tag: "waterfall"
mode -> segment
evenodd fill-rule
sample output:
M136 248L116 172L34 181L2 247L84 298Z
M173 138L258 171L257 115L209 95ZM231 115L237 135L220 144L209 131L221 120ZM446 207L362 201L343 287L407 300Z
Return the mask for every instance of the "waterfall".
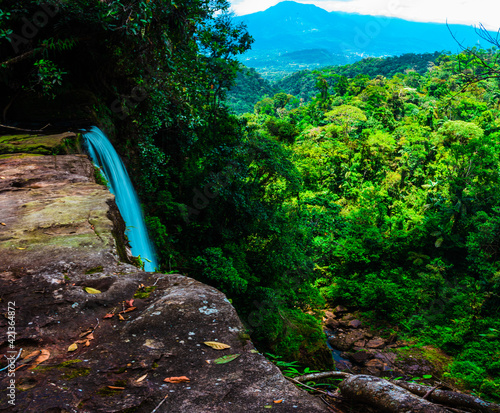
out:
M105 134L98 127L92 127L89 131L83 133L90 157L103 173L109 184L110 190L115 196L115 201L127 227L126 234L130 243L133 256L140 256L144 264L145 271L152 272L158 267L153 246L149 238L140 206L138 197L123 163Z

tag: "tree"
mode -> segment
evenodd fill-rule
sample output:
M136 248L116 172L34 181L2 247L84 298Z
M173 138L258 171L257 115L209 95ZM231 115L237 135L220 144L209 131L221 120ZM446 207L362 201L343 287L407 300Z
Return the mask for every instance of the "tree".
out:
M346 138L348 137L350 132L356 128L360 123L366 121L367 118L363 111L357 107L350 105L342 105L335 108L331 111L326 113L325 115L328 121L332 122L342 127L342 130Z

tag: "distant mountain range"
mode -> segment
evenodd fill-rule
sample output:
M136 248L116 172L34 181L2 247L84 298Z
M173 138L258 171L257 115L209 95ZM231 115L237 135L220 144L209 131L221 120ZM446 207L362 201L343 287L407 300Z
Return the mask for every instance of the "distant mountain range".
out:
M469 47L480 43L472 26L412 22L397 18L363 15L339 12L329 12L314 5L297 3L292 1L284 1L264 11L236 17L236 22L244 22L255 40L251 50L243 56L242 61L245 65L259 69L271 66L288 67L292 70L328 65L349 63L368 56L382 56L441 51L459 52L460 48L451 33L461 42Z

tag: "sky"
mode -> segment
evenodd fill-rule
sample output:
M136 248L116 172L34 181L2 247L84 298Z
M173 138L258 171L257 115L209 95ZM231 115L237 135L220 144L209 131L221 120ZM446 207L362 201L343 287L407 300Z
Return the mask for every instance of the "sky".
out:
M294 0L299 3L313 4L329 11L340 11L373 15L379 15L403 18L407 20L424 22L453 23L471 25L477 25L481 23L489 30L497 31L500 27L500 0L494 0L334 0ZM282 0L229 0L236 15L243 15L265 10Z

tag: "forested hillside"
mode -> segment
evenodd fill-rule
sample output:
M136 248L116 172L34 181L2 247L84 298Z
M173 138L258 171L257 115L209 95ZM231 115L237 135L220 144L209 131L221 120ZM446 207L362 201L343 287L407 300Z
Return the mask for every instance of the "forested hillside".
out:
M240 114L253 111L254 106L263 96L268 95L272 96L278 91L276 87L272 85L269 81L260 76L255 69L246 67L241 65L237 74L234 86L232 86L227 96L226 101L233 111Z
M328 82L329 71L317 72L319 95L297 107L293 96L281 93L257 103L254 113L242 116L254 135L278 143L285 150L301 184L283 200L288 218L307 245L306 253L314 268L314 285L328 303L345 305L362 309L368 318L396 323L401 333L438 346L456 357L448 374L481 393L500 398L500 324L498 313L500 308L499 247L500 224L499 177L500 145L499 77L469 84L465 81L481 78L481 70L474 65L466 67L467 57L463 55L442 55L424 70L412 71L392 77L359 75L353 78L342 77L332 88ZM498 55L482 52L476 57L495 66ZM381 72L392 73L394 59L377 60L377 66L389 65ZM287 188L286 180L266 184L267 191ZM348 67L337 69L335 73L350 73Z
M330 66L315 70L302 70L289 75L284 74L277 80L270 82L264 79L253 69L243 68L238 74L235 84L228 92L227 103L234 112L240 114L253 111L253 105L265 95L271 96L280 91L292 95L297 98L307 101L315 97L321 87L318 84L319 79L330 88L341 88L345 78L354 78L359 75L366 75L371 78L381 75L387 77L391 77L399 73L416 72L420 74L425 74L431 66L435 64L441 53L434 53L414 54L412 53L383 58L372 57L350 64L342 66Z

